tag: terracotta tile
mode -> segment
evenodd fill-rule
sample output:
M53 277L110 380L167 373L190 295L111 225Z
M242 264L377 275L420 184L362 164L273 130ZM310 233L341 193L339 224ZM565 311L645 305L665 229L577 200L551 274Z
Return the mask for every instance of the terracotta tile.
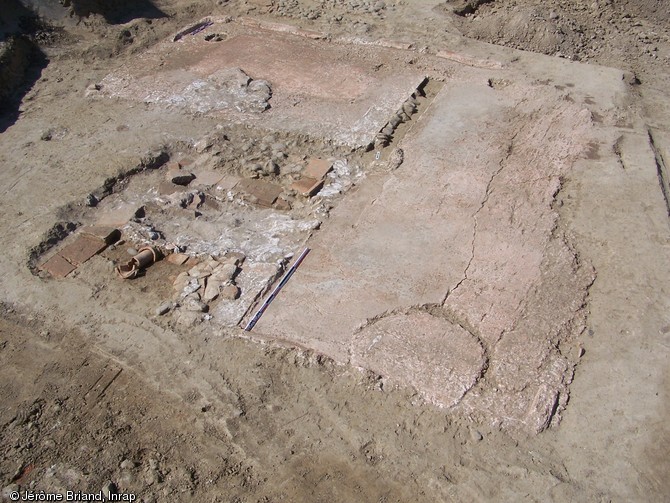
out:
M319 180L312 178L308 177L304 177L297 181L292 184L292 188L302 195L306 197L310 197L316 193L320 189L323 184L323 180Z
M254 179L244 179L236 186L246 193L256 198L259 205L271 207L278 197L282 192L282 188L280 186L260 180Z
M310 160L308 164L303 173L304 176L318 180L323 180L332 167L332 163L326 160L319 158L315 158Z
M106 248L106 244L98 238L86 235L79 235L75 240L75 241L66 246L60 251L60 255L75 266L81 265L93 256Z
M76 269L76 267L66 260L61 255L57 254L41 264L38 269L48 272L52 276L56 278L63 278Z
M116 227L102 226L85 226L80 229L79 234L92 236L100 239L108 245L112 244L120 239L121 235L120 231Z

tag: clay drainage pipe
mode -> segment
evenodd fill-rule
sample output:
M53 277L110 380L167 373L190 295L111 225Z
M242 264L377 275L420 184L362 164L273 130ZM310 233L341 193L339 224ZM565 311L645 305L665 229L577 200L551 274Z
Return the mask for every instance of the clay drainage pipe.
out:
M136 278L140 271L154 263L157 259L157 254L156 249L150 246L147 246L140 249L136 255L126 264L117 266L116 270L120 277L124 279L131 279Z

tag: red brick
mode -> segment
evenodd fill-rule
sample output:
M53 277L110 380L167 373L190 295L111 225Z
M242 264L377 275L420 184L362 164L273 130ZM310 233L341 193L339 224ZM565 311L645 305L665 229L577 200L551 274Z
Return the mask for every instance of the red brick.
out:
M316 179L317 180L323 180L332 167L332 163L326 160L319 158L315 158L310 160L308 164L303 173L303 176Z
M75 240L75 241L66 246L60 251L60 255L75 266L81 265L93 256L106 248L106 244L98 238L86 235L79 235Z
M63 278L76 269L76 267L66 260L61 256L61 255L57 254L48 260L43 263L38 267L39 269L48 272L52 276L56 278Z
M292 184L292 188L302 195L306 197L310 197L316 193L320 189L323 184L323 180L319 180L312 178L308 177L304 177L297 181Z

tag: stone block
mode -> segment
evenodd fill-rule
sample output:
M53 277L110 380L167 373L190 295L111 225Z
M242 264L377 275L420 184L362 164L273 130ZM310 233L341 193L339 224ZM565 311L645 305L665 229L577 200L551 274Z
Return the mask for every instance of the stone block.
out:
M225 300L229 300L230 301L238 299L240 295L240 289L235 285L227 285L222 289L221 294L221 298Z
M215 299L219 296L220 290L222 283L216 280L209 280L203 294L203 299L205 302L209 302Z

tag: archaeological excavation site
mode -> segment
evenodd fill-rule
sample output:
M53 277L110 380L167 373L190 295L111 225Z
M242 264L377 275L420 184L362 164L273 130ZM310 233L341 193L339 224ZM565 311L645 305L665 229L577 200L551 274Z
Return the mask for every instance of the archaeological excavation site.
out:
M645 502L670 499L668 404L670 381L670 13L662 0L93 0L3 0L0 9L0 152L3 250L0 256L0 472L2 501L382 502L543 501Z

